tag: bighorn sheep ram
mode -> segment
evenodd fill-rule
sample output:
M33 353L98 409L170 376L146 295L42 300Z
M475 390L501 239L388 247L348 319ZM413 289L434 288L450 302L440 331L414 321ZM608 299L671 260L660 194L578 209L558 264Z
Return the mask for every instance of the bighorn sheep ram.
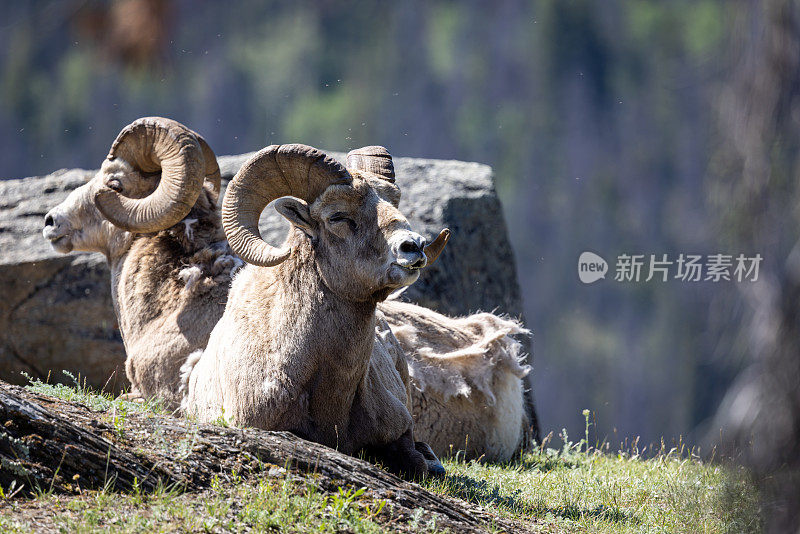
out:
M429 444L437 455L446 456L463 450L466 458L483 458L490 461L507 461L521 448L529 423L524 407L522 378L526 376L531 368L522 364L521 343L511 336L531 334L516 321L489 313L477 313L465 317L451 318L421 306L390 299L377 305L407 357L411 381L410 394L415 436ZM351 151L347 157L347 168L372 172L390 181L395 179L392 157L384 147L372 146ZM386 199L397 207L400 199L399 190L389 190L395 195ZM385 337L384 342L390 346L393 340Z
M215 155L203 138L177 122L159 117L137 119L120 132L100 170L89 182L70 193L66 200L46 214L43 235L58 252L67 253L74 250L102 252L106 257L111 271L112 299L127 355L126 372L133 388L132 395L162 398L171 409L179 405L178 391L179 369L189 354L206 346L210 332L223 312L233 269L243 263L230 252L222 229L217 203L220 190L220 174Z
M303 145L274 145L261 150L246 163L230 183L222 206L223 225L231 247L247 264L233 279L225 312L213 330L205 351L189 360L185 368L185 411L207 422L222 418L235 425L287 431L351 454L362 451L378 458L394 471L416 476L443 470L428 446L414 441L403 381L390 357L376 341L376 305L396 289L416 282L420 269L439 255L449 234L446 229L427 248L423 237L413 232L403 214L385 198L399 194L395 185L373 173L349 170L316 149ZM262 240L257 227L260 213L273 201L276 210L293 225L282 248L273 247Z

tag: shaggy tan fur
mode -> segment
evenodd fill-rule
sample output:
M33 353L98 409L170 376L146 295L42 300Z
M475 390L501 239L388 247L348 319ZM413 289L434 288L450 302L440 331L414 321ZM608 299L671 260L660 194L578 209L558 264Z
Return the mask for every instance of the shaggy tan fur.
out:
M529 373L529 367L522 364L521 344L511 336L530 334L516 321L488 313L478 313L467 317L451 318L420 306L395 300L380 303L379 307L407 356L412 387L410 395L417 438L429 443L437 455L449 455L461 450L470 458L482 457L494 461L506 461L519 450L527 422L523 402L523 378Z
M195 247L182 244L180 224L153 236L140 236L134 239L129 252L119 261L112 262L112 287L119 323L126 349L126 373L133 387L133 392L145 398L160 398L169 409L175 409L180 405L179 384L179 369L189 354L206 346L210 333L224 309L232 273L243 264L232 252L224 240L205 244L199 231L195 235Z

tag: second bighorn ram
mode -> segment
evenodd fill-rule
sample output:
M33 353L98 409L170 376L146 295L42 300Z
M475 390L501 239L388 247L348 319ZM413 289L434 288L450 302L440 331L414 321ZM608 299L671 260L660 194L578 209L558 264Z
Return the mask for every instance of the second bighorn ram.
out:
M43 235L58 252L67 253L73 250L99 252L106 256L110 268L113 303L126 351L126 373L133 387L132 393L147 398L159 397L172 409L178 406L179 369L189 354L205 346L212 328L223 312L232 271L243 263L229 250L222 228L217 203L220 190L220 174L215 155L203 138L180 123L160 117L147 117L136 120L120 132L98 172L89 182L70 193L67 199L46 214Z
M412 231L403 214L384 198L398 193L395 185L370 172L349 171L317 149L303 145L272 145L255 154L230 182L223 205L223 223L231 248L248 264L234 278L225 312L211 334L208 345L196 362L187 362L185 410L208 422L221 416L234 425L288 431L351 454L364 449L395 471L419 476L441 466L425 444L414 442L411 418L400 374L382 371L394 367L391 361L380 360L380 351L374 351L376 338L376 305L394 291L417 280L420 269L439 255L449 234L446 229L427 248L423 237ZM260 213L274 200L275 209L293 225L282 248L274 247L261 240L258 227Z
M507 461L521 450L529 425L523 402L523 380L530 368L522 363L521 343L512 336L529 334L517 321L489 313L478 313L463 317L449 317L424 307L396 300L386 300L379 307L406 356L408 364L415 435L429 444L436 454L443 457L462 451L466 459L482 458L489 461Z

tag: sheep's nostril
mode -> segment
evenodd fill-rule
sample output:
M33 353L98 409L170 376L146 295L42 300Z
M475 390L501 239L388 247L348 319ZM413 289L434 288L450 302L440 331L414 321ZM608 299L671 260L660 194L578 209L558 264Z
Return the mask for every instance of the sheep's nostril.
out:
M45 222L44 223L45 227L52 226L54 226L54 221L52 216L51 215L47 215L45 218Z
M421 249L417 243L411 240L407 240L402 243L399 248L400 252L411 254L412 253L417 253L421 251Z

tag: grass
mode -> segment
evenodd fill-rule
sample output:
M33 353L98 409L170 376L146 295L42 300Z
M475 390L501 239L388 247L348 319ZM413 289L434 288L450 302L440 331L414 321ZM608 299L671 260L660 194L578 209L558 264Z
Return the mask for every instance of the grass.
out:
M149 400L142 402L131 402L115 396L108 392L98 392L87 386L85 378L82 383L80 376L76 376L64 369L63 374L70 379L72 385L59 383L51 384L48 378L45 382L33 378L23 371L22 374L30 382L25 388L31 391L61 399L67 401L80 403L95 411L106 411L110 409L115 413L113 423L118 432L118 427L124 423L124 414L133 411L154 414L166 414L158 400Z
M101 532L238 532L246 528L258 531L383 533L392 518L381 501L375 501L359 491L343 490L338 494L327 495L311 484L288 475L281 478L266 478L259 481L240 481L233 485L214 484L210 489L198 494L183 493L162 488L151 494L136 493L122 494L109 491L98 491L75 497L44 495L34 501L9 503L0 518L0 532L32 532L40 529L76 533Z
M538 518L553 526L554 531L605 533L634 532L662 532L735 533L760 532L758 497L746 474L738 469L704 462L690 454L680 454L674 450L660 452L646 460L634 452L617 452L613 454L597 449L586 450L583 441L574 444L568 442L561 450L541 447L506 465L448 460L443 463L449 475L441 480L430 480L423 484L436 493L458 497L478 504L499 514L517 519Z
M575 444L562 434L563 447L549 448L548 442L504 465L454 459L445 460L446 478L425 480L421 485L436 493L460 498L478 504L494 515L516 519L541 532L665 532L740 533L761 531L758 495L744 470L717 463L706 463L685 450L664 449L644 458L633 444L628 450L611 452L608 446L588 447L589 414L585 412L586 436ZM303 532L378 532L402 530L437 532L437 526L422 509L403 525L393 515L391 504L376 498L362 488L342 488L331 494L318 489L313 482L281 469L258 480L234 477L235 483L218 483L202 493L183 493L163 488L149 495L135 491L123 494L107 490L85 492L78 496L62 496L44 492L33 500L8 499L13 488L0 489L0 532L27 532L41 528L41 517L46 517L49 530L79 532L237 531L241 530ZM105 412L119 438L125 434L125 415L133 411L162 413L158 404L128 402L92 392L75 379L75 386L52 385L33 380L28 389L86 405L92 409Z

